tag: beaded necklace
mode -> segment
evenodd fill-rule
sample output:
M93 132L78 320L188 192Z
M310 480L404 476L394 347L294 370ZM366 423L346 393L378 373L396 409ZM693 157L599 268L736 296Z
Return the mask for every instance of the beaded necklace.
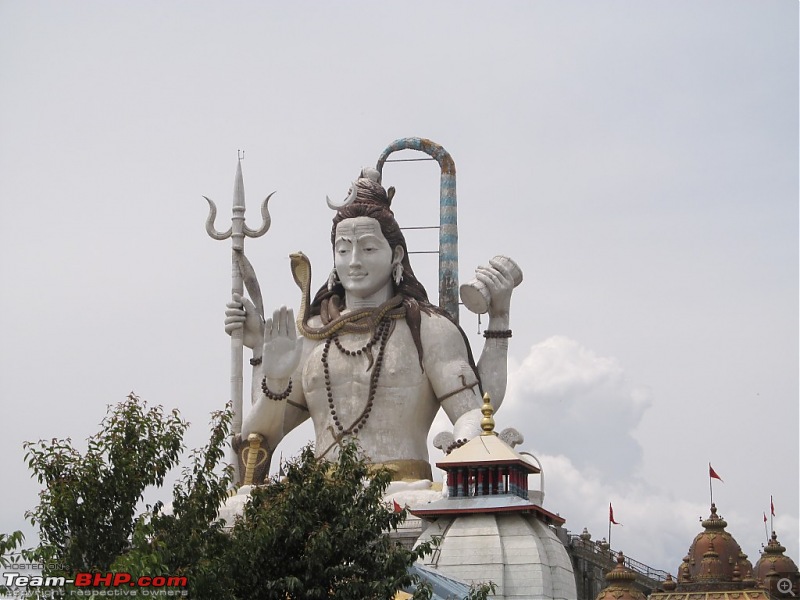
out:
M371 337L363 347L357 350L349 350L343 347L338 338L338 332L335 332L326 339L323 349L321 360L323 366L324 380L329 409L338 433L334 436L337 442L345 435L358 432L367 422L373 405L383 361L386 344L395 326L395 320L384 315L379 321ZM337 414L333 397L328 358L332 341L341 354L348 356L359 356L365 353L369 359L367 370L374 366L371 372L367 402L365 408L349 427L345 428L341 423ZM373 360L372 347L377 343L378 345L377 355Z

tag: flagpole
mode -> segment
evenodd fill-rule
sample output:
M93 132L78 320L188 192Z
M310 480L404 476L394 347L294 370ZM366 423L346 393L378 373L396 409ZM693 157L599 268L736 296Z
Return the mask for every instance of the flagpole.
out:
M767 522L766 515L764 515L764 519L765 535L767 542L769 542L769 534L767 530Z
M774 531L773 521L774 513L774 508L773 497L771 494L770 501L770 507L771 511L770 518L770 531ZM768 541L769 539L769 534L768 536Z
M607 541L608 539L609 551L611 548L611 542L612 524L619 524L615 520L613 514L613 507L611 502L609 502L609 509L608 522L609 520L608 528L609 528Z
M711 473L711 464L709 461L709 480L710 498L710 502L713 507L713 490Z

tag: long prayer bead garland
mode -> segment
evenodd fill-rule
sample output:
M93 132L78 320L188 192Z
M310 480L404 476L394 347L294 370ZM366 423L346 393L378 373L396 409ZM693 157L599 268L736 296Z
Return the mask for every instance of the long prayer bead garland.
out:
M329 409L335 426L339 433L339 437L349 433L357 433L367 422L374 402L378 381L382 367L385 348L389 337L393 329L394 321L390 318L383 317L379 322L372 337L361 349L353 351L343 348L338 339L338 333L334 332L331 336L326 339L322 354L321 361L323 366L324 380ZM346 356L357 356L367 352L370 359L369 369L372 364L371 347L379 341L378 354L374 361L374 367L370 376L368 396L365 408L355 421L346 429L340 422L333 397L328 358L332 341L339 351Z

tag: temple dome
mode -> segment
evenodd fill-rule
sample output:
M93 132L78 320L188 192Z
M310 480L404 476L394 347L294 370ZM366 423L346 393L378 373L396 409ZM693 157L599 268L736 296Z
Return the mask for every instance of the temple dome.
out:
M752 573L753 567L739 545L730 533L725 530L727 523L722 517L718 515L716 506L712 503L710 516L702 522L704 530L695 537L691 545L687 556L678 570L679 574L679 581L703 581L707 582L718 581L736 581L748 576Z
M761 586L777 596L786 595L787 591L778 589L778 581L785 578L791 580L793 596L797 594L800 581L800 574L796 565L792 559L784 554L786 548L779 543L775 532L773 531L771 538L762 552L761 556L755 566L753 572L754 576Z
M773 597L765 589L758 589L751 564L734 538L725 529L727 524L723 518L717 514L717 507L712 503L710 516L702 522L703 531L696 536L677 571L677 581L670 578L663 583L661 591L651 593L648 600L707 600L731 598L742 600L768 600Z
M544 598L556 600L574 600L577 596L575 579L571 562L564 546L554 530L539 519L521 512L496 512L492 511L466 515L440 516L424 530L417 544L437 538L439 543L438 549L425 565L451 577L469 582L492 581L498 586L493 598Z

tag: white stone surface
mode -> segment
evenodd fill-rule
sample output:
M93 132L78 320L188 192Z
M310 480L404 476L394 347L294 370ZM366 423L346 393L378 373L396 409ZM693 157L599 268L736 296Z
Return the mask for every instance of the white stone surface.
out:
M434 486L430 480L418 480L409 482L405 481L394 481L390 483L384 494L384 501L390 503L394 501L401 507L409 507L424 506L428 504L443 499L442 489Z
M242 514L244 506L248 499L253 486L248 485L239 487L235 494L228 497L219 511L219 518L225 521L225 527L232 527L237 516Z
M477 514L440 518L424 531L418 543L436 536L442 537L439 552L427 561L446 575L463 579L469 582L493 581L498 585L496 599L531 599L576 600L577 594L571 562L565 548L552 529L533 516L520 513L481 513Z

